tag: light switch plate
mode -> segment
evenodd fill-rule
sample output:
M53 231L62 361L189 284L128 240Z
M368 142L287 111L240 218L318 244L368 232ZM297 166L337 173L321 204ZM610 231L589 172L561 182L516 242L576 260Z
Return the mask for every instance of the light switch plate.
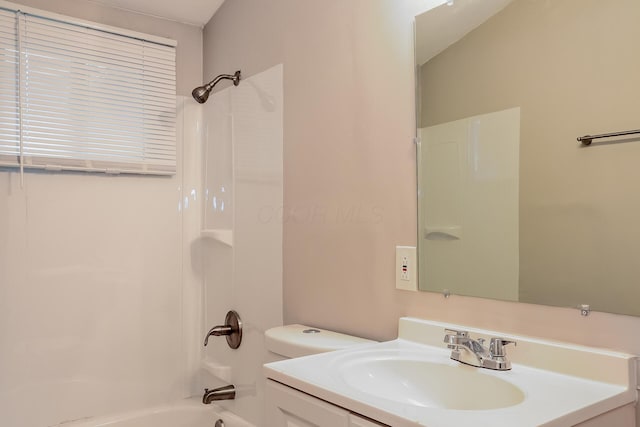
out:
M408 246L396 246L396 272L395 276L396 286L397 289L412 291L417 291L417 280L416 247Z

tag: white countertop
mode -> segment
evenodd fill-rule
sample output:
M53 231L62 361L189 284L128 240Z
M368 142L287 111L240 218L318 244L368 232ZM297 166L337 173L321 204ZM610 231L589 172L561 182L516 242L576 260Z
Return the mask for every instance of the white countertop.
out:
M442 341L445 327L461 329L466 327L416 319L403 318L400 323L400 338L389 342L359 346L355 348L266 364L265 375L274 380L352 411L395 427L425 426L430 427L458 427L467 425L564 427L573 425L636 401L635 357L631 355L521 337L507 336L518 341L517 351L510 351L513 368L509 371L494 371L478 368L483 375L495 376L514 385L524 392L524 400L516 405L498 409L482 410L455 410L412 405L377 396L364 390L357 389L346 383L340 371L349 361L397 352L428 361L455 366L459 363L449 359L450 352ZM506 336L495 332L472 329L472 337Z

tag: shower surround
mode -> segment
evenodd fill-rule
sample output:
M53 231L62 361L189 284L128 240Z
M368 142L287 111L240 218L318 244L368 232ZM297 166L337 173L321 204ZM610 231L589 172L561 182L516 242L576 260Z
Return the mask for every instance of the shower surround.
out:
M243 342L237 350L230 349L224 337L211 337L205 351L203 383L201 387L213 388L232 383L236 388L236 400L216 402L221 406L257 425L261 425L263 405L263 390L262 365L271 360L264 346L264 332L271 327L282 325L283 302L282 293L283 121L283 66L277 65L250 77L245 76L237 87L229 85L226 89L213 93L203 107L206 126L206 157L205 185L206 203L203 222L205 229L202 240L203 274L205 281L205 308L206 330L213 326L222 324L227 311L234 308L243 320Z
M19 172L0 171L0 366L0 412L7 427L40 427L75 419L169 402L189 395L185 339L191 333L192 311L199 311L194 298L186 299L185 290L199 288L202 284L183 281L183 266L191 265L191 255L182 251L183 223L201 220L197 205L186 203L201 184L195 179L184 179L184 173L201 167L184 163L185 156L197 143L197 103L180 96L177 103L178 119L178 173L172 177L118 176L78 173L25 173L24 189L20 187ZM34 392L47 397L34 406Z
M263 213L282 211L282 66L278 66L245 80L242 88L230 88L214 94L204 107L187 97L177 97L178 173L173 177L111 176L93 174L27 173L23 189L16 171L0 171L0 378L0 412L6 427L39 427L166 404L202 394L202 388L234 383L238 391L236 400L220 404L252 424L260 421L262 408L262 364L270 360L264 347L263 331L282 324L282 220L276 215L266 217ZM221 322L227 309L236 309L243 317L245 337L239 350L229 350L224 339L212 339L204 354L202 345L205 329ZM203 232L203 228L224 229L233 236L232 246ZM213 194L225 185L227 210L213 209ZM48 397L33 407L33 391ZM211 416L225 409L212 405L205 407Z

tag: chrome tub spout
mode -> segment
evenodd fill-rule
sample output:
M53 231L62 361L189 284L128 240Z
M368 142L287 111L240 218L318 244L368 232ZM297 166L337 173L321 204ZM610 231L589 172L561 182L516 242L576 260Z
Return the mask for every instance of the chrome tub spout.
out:
M214 401L225 400L231 400L235 399L236 391L234 385L229 385L227 386L219 387L211 390L205 389L202 400L202 404L209 404Z

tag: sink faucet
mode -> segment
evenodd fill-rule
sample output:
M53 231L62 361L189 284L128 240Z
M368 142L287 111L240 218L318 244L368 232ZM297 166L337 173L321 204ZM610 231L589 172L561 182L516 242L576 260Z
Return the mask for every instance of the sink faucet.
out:
M518 345L515 341L508 340L503 338L495 337L490 339L490 343L488 348L484 346L485 340L481 338L473 339L469 336L469 332L449 329L445 329L446 334L444 340L451 351L451 359L473 366L496 370L511 370L511 363L507 358L504 346L510 344Z
M234 385L229 385L227 386L219 387L211 390L205 389L202 400L202 404L209 404L214 401L223 400L231 400L235 399L236 392Z

